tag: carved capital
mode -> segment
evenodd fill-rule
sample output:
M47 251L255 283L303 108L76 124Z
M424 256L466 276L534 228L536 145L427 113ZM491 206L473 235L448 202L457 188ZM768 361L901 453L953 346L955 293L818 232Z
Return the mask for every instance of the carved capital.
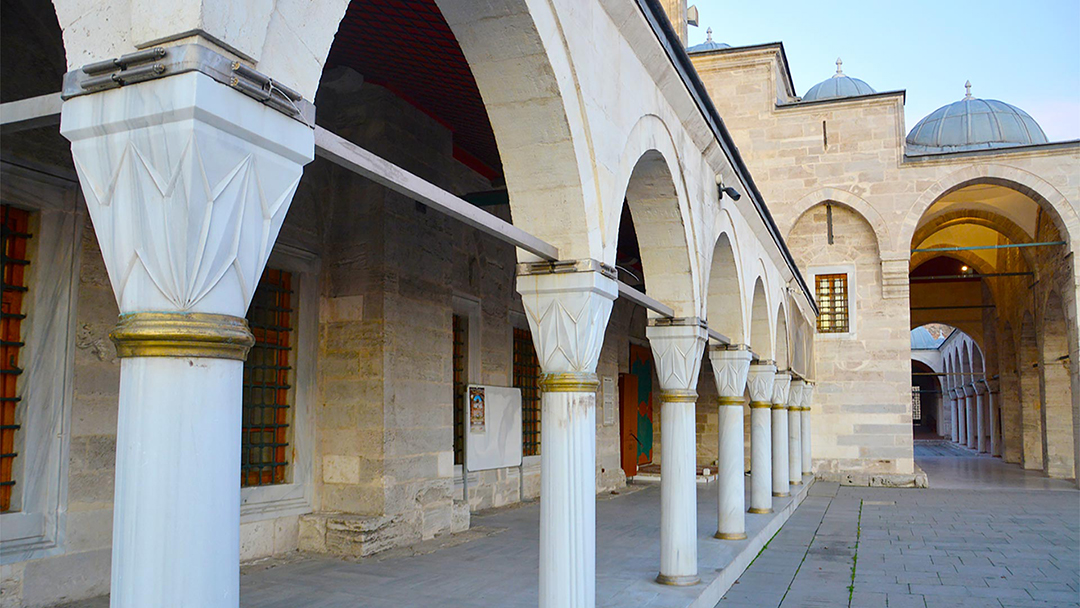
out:
M801 400L803 411L809 411L812 401L813 394L816 384L812 382L805 382L801 394Z
M708 337L706 326L698 318L669 320L652 320L646 328L646 332L657 368L657 374L662 391L691 391L696 389L703 354ZM682 321L675 324L671 321Z
M792 378L789 390L789 394L787 403L792 409L801 410L802 398L802 393L806 384L804 380L797 378Z
M963 392L966 397L971 397L976 394L975 390L974 383L966 385L962 387Z
M773 386L772 398L771 403L782 406L786 406L788 399L790 384L792 379L790 373L785 370L776 373L776 377Z
M974 388L976 395L985 395L988 391L988 387L986 381L981 379L973 383Z
M751 402L771 404L771 400L773 392L773 387L776 377L776 367L774 361L764 361L752 362L749 368L747 385L749 389Z
M617 283L601 264L583 264L553 265L550 271L519 265L517 283L541 368L546 373L595 372L613 302L619 293Z
M301 177L304 165L314 158L314 137L312 129L201 73L192 72L69 99L62 105L61 132L72 144L73 159L121 314L145 311L213 313L243 317L254 292Z
M709 356L713 370L719 396L725 398L742 399L746 389L752 354L746 347L727 347L713 348L709 350Z

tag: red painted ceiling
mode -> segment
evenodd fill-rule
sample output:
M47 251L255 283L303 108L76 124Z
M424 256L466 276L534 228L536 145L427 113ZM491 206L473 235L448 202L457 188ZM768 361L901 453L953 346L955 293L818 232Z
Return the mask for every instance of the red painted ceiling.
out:
M489 178L498 178L502 172L497 146L482 99L468 64L453 34L433 0L353 0L347 10L329 54L327 66L348 66L362 74L366 81L385 87L438 121L453 132L456 158Z

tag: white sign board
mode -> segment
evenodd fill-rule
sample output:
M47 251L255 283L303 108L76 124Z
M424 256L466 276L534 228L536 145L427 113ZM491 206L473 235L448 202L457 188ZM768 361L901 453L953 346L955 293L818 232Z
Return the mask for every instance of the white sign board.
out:
M519 466L522 461L522 417L520 389L480 385L468 385L466 395L465 463L468 471L475 471Z
M609 376L602 379L603 424L607 426L613 425L615 421L615 399L616 395L614 378Z

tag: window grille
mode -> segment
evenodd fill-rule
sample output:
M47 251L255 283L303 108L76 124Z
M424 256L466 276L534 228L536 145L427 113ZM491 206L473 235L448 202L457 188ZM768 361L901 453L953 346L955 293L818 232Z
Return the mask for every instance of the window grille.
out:
M823 333L849 333L848 288L848 274L842 274L816 275L816 294L820 313L818 319L818 332Z
M522 440L523 456L534 456L540 454L541 425L540 427L541 403L539 384L540 367L529 330L515 328L513 347L513 386L521 390L522 400Z
M21 428L17 421L17 409L20 399L17 393L18 380L23 371L19 366L20 349L24 346L22 339L22 321L27 318L23 308L24 294L28 291L26 269L29 264L27 253L27 241L32 237L29 233L29 212L0 204L0 260L3 269L0 284L2 295L2 307L0 311L0 513L11 509L12 496L16 482L14 472L16 454L16 432Z
M466 322L463 316L453 315L453 353L452 358L453 380L453 413L454 432L453 447L455 464L463 464L464 450L465 406L466 374Z
M914 422L921 422L921 392L919 387L912 386L911 390L912 410L912 418Z
M241 447L241 486L261 486L285 483L287 475L290 416L292 403L291 378L291 338L293 330L292 278L289 272L268 268L264 273L255 292L247 317L255 342L244 365L242 442Z

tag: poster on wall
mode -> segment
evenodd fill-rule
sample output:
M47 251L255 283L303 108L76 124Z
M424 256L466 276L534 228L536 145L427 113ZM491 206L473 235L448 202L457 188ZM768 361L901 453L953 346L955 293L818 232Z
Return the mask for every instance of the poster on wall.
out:
M481 386L470 386L468 390L469 415L470 425L470 432L475 433L486 433L486 417L485 388Z
M613 377L608 376L602 379L603 422L604 426L610 426L614 424L615 420L615 385Z
M522 427L521 390L517 388L473 385L468 387L470 430L465 434L466 470L473 471L519 466L522 462Z

